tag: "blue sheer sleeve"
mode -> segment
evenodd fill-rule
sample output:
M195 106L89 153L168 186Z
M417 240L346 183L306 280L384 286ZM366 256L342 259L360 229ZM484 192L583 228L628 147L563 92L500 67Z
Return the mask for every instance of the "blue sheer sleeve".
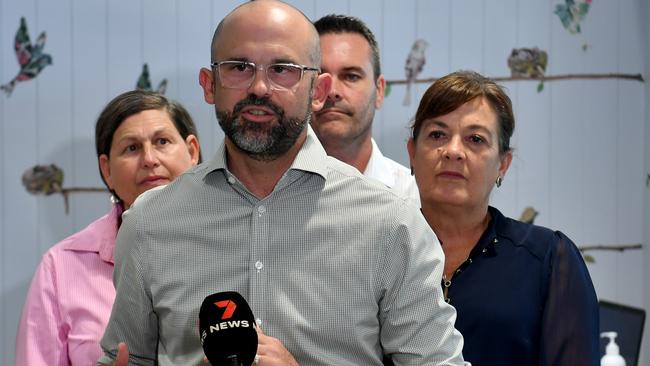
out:
M557 243L547 259L550 272L548 280L548 293L544 309L542 323L542 344L540 358L540 365L566 366L581 365L599 366L599 313L597 299L593 285L586 266L578 249L570 239L560 232L556 232Z

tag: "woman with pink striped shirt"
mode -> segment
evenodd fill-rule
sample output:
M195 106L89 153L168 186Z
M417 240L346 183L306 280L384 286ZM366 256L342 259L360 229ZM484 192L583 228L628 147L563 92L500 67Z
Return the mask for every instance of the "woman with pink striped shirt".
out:
M23 310L16 341L16 365L94 365L102 352L99 344L110 315L115 293L112 281L114 248L122 212L130 207L138 195L152 188L166 184L185 171L200 162L200 150L196 128L189 114L181 105L153 92L137 90L124 93L116 97L104 109L96 122L95 140L99 168L102 179L111 192L114 203L109 213L95 221L82 230L56 244L45 253L34 275Z

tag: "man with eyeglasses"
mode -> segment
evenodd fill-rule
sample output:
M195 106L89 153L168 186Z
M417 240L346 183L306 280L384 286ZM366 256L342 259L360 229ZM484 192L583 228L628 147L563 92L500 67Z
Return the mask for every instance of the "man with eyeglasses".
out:
M379 49L375 36L363 21L355 17L344 15L330 14L318 19L314 24L320 36L322 59L321 70L332 75L333 83L323 108L315 113L311 125L328 154L355 167L366 176L377 180L409 198L419 208L419 195L416 183L409 169L383 155L372 136L372 125L376 110L380 108L384 100L385 78L381 71Z
M142 196L125 214L116 245L114 278L117 294L108 326L101 343L105 353L99 364L109 363L117 357L119 341L128 344L131 363L141 365L202 365L203 355L198 328L198 310L205 297L215 292L238 291L249 303L261 328L255 365L381 365L383 354L391 356L396 365L462 365L462 337L454 328L455 310L444 302L440 286L443 263L442 251L424 218L402 197L362 176L357 170L327 155L308 124L313 111L322 108L331 84L331 75L319 73L320 55L318 35L310 21L295 8L275 0L246 2L225 17L218 26L213 39L211 67L200 70L199 80L207 103L215 105L216 115L225 135L224 143L212 159L183 175L164 188ZM126 353L121 345L118 365L126 365Z

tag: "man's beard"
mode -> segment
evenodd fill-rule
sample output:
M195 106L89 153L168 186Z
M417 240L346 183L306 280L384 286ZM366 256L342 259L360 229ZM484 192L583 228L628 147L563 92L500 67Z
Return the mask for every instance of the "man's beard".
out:
M222 129L227 137L241 150L253 159L261 161L272 161L283 155L293 147L298 138L311 119L311 112L308 107L311 103L311 97L308 102L304 117L287 117L284 110L266 97L258 97L251 93L247 98L237 103L231 112L216 109L217 118ZM264 106L272 110L277 115L277 123L271 126L264 124L252 122L241 117L240 113L243 108L250 105Z

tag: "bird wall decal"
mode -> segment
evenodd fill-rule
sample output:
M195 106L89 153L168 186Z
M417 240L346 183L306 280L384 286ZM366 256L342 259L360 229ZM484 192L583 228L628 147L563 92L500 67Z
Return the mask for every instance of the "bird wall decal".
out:
M522 213L519 219L519 221L530 224L533 224L536 217L539 213L539 212L535 210L533 206L527 206Z
M540 49L536 48L521 48L513 49L507 61L512 77L525 78L544 78L548 61L548 55L546 51ZM537 91L542 92L544 85L542 79L537 87Z
M417 39L412 46L411 50L407 58L405 65L406 87L406 91L403 103L404 106L410 105L411 95L411 89L417 77L422 71L426 61L425 58L425 50L429 43L422 39Z
M513 77L521 77L540 78L544 76L548 61L548 56L546 51L540 49L536 48L521 48L513 49L510 56L508 58L507 63Z
M592 0L564 0L565 4L557 4L554 12L560 19L564 28L570 33L573 34L581 33L581 24L589 10Z
M36 165L26 170L22 176L22 183L28 192L36 195L40 194L49 195L62 192L62 187L64 176L63 170L54 164L48 165Z
M14 49L20 69L17 75L8 83L0 86L0 90L2 90L9 96L11 95L17 82L26 81L34 78L48 65L52 65L52 57L48 54L43 53L43 49L46 42L46 33L42 32L38 37L34 44L31 43L25 18L21 16L20 25L15 36Z
M63 195L64 201L65 213L69 214L69 195L72 193L87 192L98 192L103 193L109 191L105 188L99 187L75 187L63 188L64 172L61 168L54 164L49 165L36 165L25 170L21 178L23 185L28 192L34 195L43 195L48 196L59 193Z
M136 89L141 90L154 91L152 87L152 83L151 83L149 71L147 63L144 63L142 69L141 73L137 81L136 85ZM167 86L167 79L165 78L159 83L157 88L155 91L160 94L165 94Z

